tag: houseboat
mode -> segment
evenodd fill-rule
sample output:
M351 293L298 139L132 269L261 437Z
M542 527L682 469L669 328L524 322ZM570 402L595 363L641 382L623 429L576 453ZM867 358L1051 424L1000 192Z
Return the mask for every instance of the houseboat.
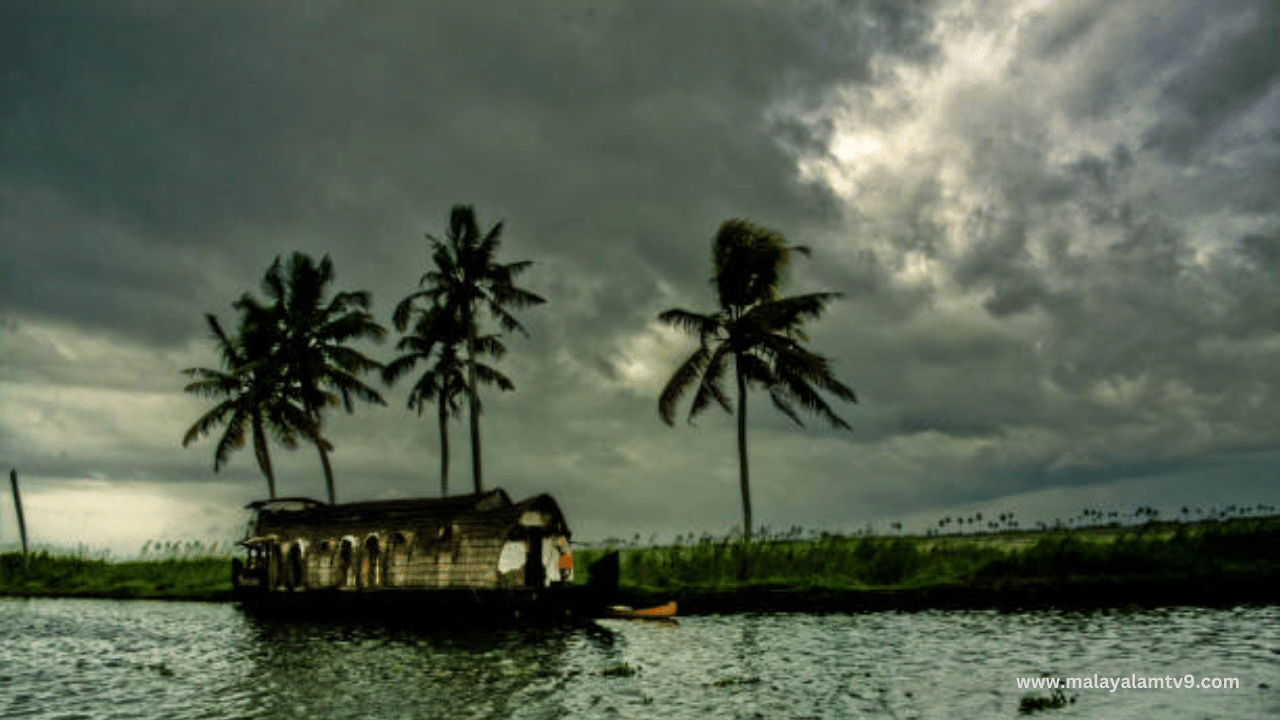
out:
M593 616L610 601L617 588L617 555L591 567L592 583L575 585L569 528L556 501L545 493L514 503L503 489L496 489L485 493L440 498L328 504L307 498L287 498L252 502L246 537L240 543L247 555L233 562L233 585L237 598L246 606L258 610L323 611L380 615L392 610L429 619L518 619Z

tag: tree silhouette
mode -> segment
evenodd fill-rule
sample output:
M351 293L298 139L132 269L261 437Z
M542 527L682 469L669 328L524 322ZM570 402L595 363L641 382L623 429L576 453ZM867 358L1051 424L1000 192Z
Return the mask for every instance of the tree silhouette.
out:
M218 472L228 460L231 451L245 446L247 429L251 433L255 458L267 481L270 498L275 499L277 494L267 437L268 432L289 449L297 447L297 433L310 434L312 425L304 410L290 401L265 367L261 357L253 357L254 349L243 331L233 338L224 331L215 315L207 313L205 317L217 346L221 369L189 368L182 372L195 380L183 387L185 392L207 398L220 398L220 402L204 414L188 430L182 440L183 448L225 423L226 428L215 449L214 471Z
M263 276L262 289L270 304L264 304L247 292L235 305L245 313L246 338L264 348L264 369L302 406L311 424L307 437L316 445L324 474L330 503L336 503L336 490L329 455L334 446L322 437L324 408L341 404L349 414L354 411L352 397L371 403L386 404L379 393L360 379L360 375L383 367L348 344L364 338L380 341L386 333L367 310L372 300L368 291L340 291L328 297L328 287L335 278L333 263L327 254L317 263L305 253L294 252L284 265L278 256Z
M805 320L818 317L838 293L824 292L784 297L780 295L781 276L792 252L808 253L806 248L789 246L781 235L740 219L723 222L712 243L713 276L719 307L714 313L697 313L675 307L658 315L661 321L699 338L699 348L680 365L659 396L659 414L665 423L673 425L676 405L682 395L696 386L688 417L690 421L714 401L730 414L734 407L721 385L731 361L737 388L738 450L745 539L753 537L746 432L748 387L766 389L775 407L800 426L797 407L827 418L834 427L849 429L849 425L834 412L817 390L823 390L843 400L857 402L853 391L835 379L826 358L803 347Z
M544 303L546 299L515 285L515 279L533 264L528 260L500 265L495 258L501 244L501 221L482 236L473 207L457 204L451 210L448 230L444 240L427 234L433 267L424 274L418 283L421 289L404 298L395 308L393 320L397 330L403 332L407 326L416 301L423 299L441 308L440 318L459 323L465 335L467 381L474 489L477 494L483 491L477 374L479 347L479 312L484 309L504 330L528 333L510 311Z
M426 406L434 401L438 416L441 451L441 496L448 496L449 445L448 440L448 419L459 414L462 409L459 400L467 391L466 362L458 353L467 336L460 324L442 316L443 308L434 306L428 310L420 310L412 332L405 334L397 344L397 350L403 353L384 368L381 376L389 386L420 362L427 366L409 393L408 406L421 414ZM491 366L477 362L475 367L477 380L482 383L496 385L503 390L515 390L511 380ZM477 337L477 353L499 359L506 353L496 334Z

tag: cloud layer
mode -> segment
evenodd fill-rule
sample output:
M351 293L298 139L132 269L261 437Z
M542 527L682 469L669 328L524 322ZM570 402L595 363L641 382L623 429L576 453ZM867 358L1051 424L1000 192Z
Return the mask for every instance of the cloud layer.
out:
M486 476L518 495L547 490L559 497L582 536L726 529L738 521L732 422L709 413L692 428L668 429L657 420L656 393L692 345L654 323L666 307L709 308L709 239L722 219L747 216L815 249L792 273L792 287L845 293L811 336L863 402L843 409L855 432L795 426L754 400L750 433L757 518L846 530L851 524L1074 491L1113 504L1216 502L1215 492L1274 504L1280 376L1280 51L1280 13L1266 0L1214 3L820 1L556 3L310 4L287 10L237 2L193 6L21 1L0 9L7 68L0 75L0 368L0 447L38 495L99 478L95 494L140 483L189 504L224 507L227 496L211 489L212 442L182 451L178 439L203 406L181 393L181 368L216 362L201 319L255 288L271 258L297 250L333 256L340 286L371 289L380 318L413 287L427 260L423 233L440 233L452 203L475 203L484 224L505 220L505 257L536 261L525 282L551 302L524 315L531 338L511 338L504 368L520 389L485 403ZM432 493L438 486L434 420L403 410L404 388L392 388L387 406L332 419L340 496L350 499ZM289 494L320 494L322 483L314 453L279 451L282 488ZM247 500L263 491L251 457L241 452L220 477ZM469 482L464 423L454 425L454 488ZM389 360L389 344L368 351Z

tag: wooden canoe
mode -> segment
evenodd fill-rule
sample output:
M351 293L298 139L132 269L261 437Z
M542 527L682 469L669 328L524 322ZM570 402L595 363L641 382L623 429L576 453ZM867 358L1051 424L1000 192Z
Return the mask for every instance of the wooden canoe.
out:
M607 617L629 619L638 619L676 622L677 603L673 601L666 604L656 607L641 609L634 609L628 606L619 605L609 606L607 610Z

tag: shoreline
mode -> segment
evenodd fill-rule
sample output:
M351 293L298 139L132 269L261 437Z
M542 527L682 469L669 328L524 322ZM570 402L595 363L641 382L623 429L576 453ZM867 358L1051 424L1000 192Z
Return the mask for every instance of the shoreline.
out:
M764 613L853 614L876 612L916 612L966 610L994 610L1004 612L1049 609L1095 610L1134 607L1156 608L1181 606L1218 607L1241 605L1270 605L1280 603L1280 597L1274 590L1280 578L1243 573L1227 575L1206 575L1186 577L1076 577L1060 581L1036 580L982 584L965 583L899 588L859 588L765 584L722 587L649 588L623 584L614 602L635 607L658 606L674 599L679 604L679 616ZM0 591L0 598L51 599L151 600L155 601L237 603L229 587L197 591L144 590L136 587L65 590L52 588Z
M1280 517L1184 525L1151 524L1131 529L1040 533L1031 537L995 535L954 538L886 537L847 538L836 536L801 542L758 541L748 544L730 541L620 549L617 594L605 603L649 608L676 600L680 615L768 612L841 613L974 609L1099 608L1280 604ZM223 556L172 557L117 562L41 552L25 563L17 552L0 554L0 597L60 597L212 602L234 602L231 579L232 558ZM574 553L580 570L574 584L587 584L590 567L611 549L582 548Z
M1189 606L1210 607L1280 604L1280 595L1276 594L1277 578L1211 576L1195 578L1075 578L1060 582L1032 581L992 584L955 584L900 588L876 588L864 589L823 587L749 586L737 588L689 588L668 590L630 587L620 587L618 602L636 607L655 606L671 600L678 601L680 616L752 613L857 614L875 612L916 612L970 610L993 610L1003 612L1050 609L1087 610Z

